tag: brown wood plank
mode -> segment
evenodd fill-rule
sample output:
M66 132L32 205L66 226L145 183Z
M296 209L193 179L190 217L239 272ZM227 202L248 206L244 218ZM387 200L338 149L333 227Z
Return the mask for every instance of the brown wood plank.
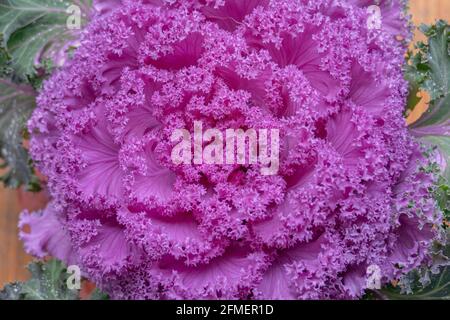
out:
M24 279L27 276L23 269L29 259L25 254L17 235L17 216L20 210L17 196L18 192L14 190L9 190L2 187L0 190L0 267L0 287L5 282Z
M35 194L30 193L19 190L11 190L0 186L0 288L6 282L21 280L26 280L28 273L25 267L30 262L31 258L24 252L22 244L18 237L18 228L17 226L19 213L26 208L31 211L40 209L45 207L47 197L45 193Z

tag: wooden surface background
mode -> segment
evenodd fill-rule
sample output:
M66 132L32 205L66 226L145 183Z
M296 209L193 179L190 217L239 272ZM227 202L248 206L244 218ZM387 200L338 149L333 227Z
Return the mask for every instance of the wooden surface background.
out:
M25 266L32 259L25 254L21 243L18 238L18 232L17 225L18 215L23 209L34 210L42 208L45 204L45 195L35 195L24 192L5 189L0 186L0 288L6 282L26 279L28 275ZM450 0L410 0L410 5L414 23L417 25L421 23L430 23L439 18L450 21ZM410 119L412 121L419 115L413 114ZM422 104L422 109L426 108L426 104ZM415 38L422 39L418 34Z

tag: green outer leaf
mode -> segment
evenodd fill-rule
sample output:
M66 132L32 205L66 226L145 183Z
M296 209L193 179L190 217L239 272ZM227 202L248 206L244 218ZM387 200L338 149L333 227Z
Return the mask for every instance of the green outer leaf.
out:
M420 89L418 84L414 82L412 81L414 80L409 80L409 92L407 101L407 105L406 110L410 111L414 110L421 100L421 99L422 98L418 97L419 89Z
M425 287L421 287L418 283L419 276L415 274L416 280L415 287L419 288L411 294L402 294L400 289L391 287L387 289L382 290L382 295L386 298L392 300L450 300L450 272L449 267L445 267L441 272L435 275L434 274L430 275L430 284Z
M426 136L422 138L423 141L428 142L438 147L439 151L446 163L446 169L443 175L446 180L450 182L450 136Z
M19 283L12 283L5 286L0 292L0 300L80 300L79 290L70 290L67 286L67 280L69 276L65 264L58 260L51 260L47 262L37 261L30 264L28 268L31 274L31 278L27 282ZM109 299L108 295L97 289L90 295L90 300L105 300Z
M79 292L78 290L69 290L66 283L68 276L66 266L60 260L51 260L48 262L34 262L29 265L28 268L31 274L31 279L22 284L21 298L27 300L74 300L78 298Z
M2 14L0 16L0 26L1 24L0 32L5 36L4 40L6 44L11 35L16 31L35 22L41 18L50 17L54 17L65 13L68 2L64 1L52 0L0 0L0 6Z
M15 282L7 285L0 291L0 300L21 300L23 299L22 288L23 284L19 282Z
M66 267L60 260L52 260L47 263L38 262L30 264L29 267L32 277L28 282L24 283L22 291L26 300L75 300L78 296L78 290L69 290L66 283L68 276L66 272Z
M427 61L430 67L430 79L428 79L424 82L425 86L424 89L430 92L432 101L446 95L450 92L450 52L449 54L450 30L448 24L441 20L436 23L436 25L430 26L422 25L421 30L428 38L428 52Z
M422 25L420 29L428 39L427 43L419 42L416 46L418 52L414 55L408 57L409 63L406 68L405 77L410 83L410 88L419 88L428 92L431 98L430 104L428 110L423 114L419 120L410 126L410 132L423 142L437 147L446 165L445 172L442 173L437 190L435 194L439 206L447 216L450 206L449 200L450 172L450 57L450 27L446 21L440 20L430 26Z
M436 243L432 249L433 264L431 268L425 267L411 272L401 280L399 286L395 287L389 286L376 292L374 296L382 299L403 300L450 300L450 230L446 231L446 243L443 245Z
M442 175L439 179L437 188L435 192L435 198L439 207L442 211L446 220L449 221L450 217L450 137L446 136L425 136L420 139L434 146L436 146L444 161L446 166L445 170Z
M403 67L405 68L404 73L405 78L408 82L409 86L408 91L409 92L407 102L406 111L413 111L422 99L417 95L420 91L421 75L420 73L416 72L416 65L413 63L407 64ZM412 56L412 52L408 52L407 61L413 61L414 57Z
M8 77L9 75L12 71L10 66L11 60L11 58L9 54L5 48L1 46L0 47L0 77ZM3 38L2 34L0 34L0 44L3 40Z
M32 76L35 72L35 65L36 59L44 50L48 50L53 45L59 45L71 37L71 31L66 27L66 23L68 16L66 12L67 8L74 3L74 1L62 0L0 0L0 32L4 37L2 46L4 46L12 56L12 67L15 72L16 79L22 80L26 80L28 76Z
M430 94L431 99L429 108L416 123L412 124L410 128L421 128L433 126L444 126L443 131L448 130L450 125L449 119L450 114L450 26L444 20L438 20L435 25L430 26L422 25L421 30L428 38L428 43L419 42L416 46L418 52L409 58L410 62L406 71L406 77L410 82L412 87L417 86L426 91Z
M57 20L46 20L50 17L48 17L41 19L35 24L31 25L26 28L18 30L10 39L8 43L8 50L11 54L13 58L11 66L19 77L23 77L33 75L35 72L35 60L44 47L59 37L64 38L68 38L66 26L62 24L56 24ZM62 39L58 41L63 41Z
M27 152L23 145L23 133L25 128L25 124L35 106L35 98L33 89L28 86L15 84L10 81L4 79L0 79L0 155L4 160L3 167L9 167L9 171L4 175L0 179L6 186L16 188L23 184L28 185L29 189L39 189L37 179L34 175L31 166L31 161Z

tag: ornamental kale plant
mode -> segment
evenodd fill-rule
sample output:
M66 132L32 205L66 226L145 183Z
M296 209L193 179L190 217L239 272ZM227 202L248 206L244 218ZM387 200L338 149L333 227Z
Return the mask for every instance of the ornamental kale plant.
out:
M37 257L51 256L81 267L86 277L114 299L359 299L371 285L371 273L375 270L382 286L431 261L430 245L442 235L443 214L434 197L439 179L436 173L447 166L440 153L418 142L408 129L403 115L409 91L403 68L411 29L403 0L381 1L382 22L379 28L370 24L369 0L187 0L95 1L97 11L81 36L79 48L44 84L27 127L31 135L30 152L38 170L48 178L47 186L53 199L45 210L35 213L23 212L19 227L29 226L31 231L19 233L27 251ZM176 143L171 138L173 132L183 127L193 133L195 121L222 131L229 129L278 129L280 133L279 174L266 176L261 174L261 164L175 164L170 156Z

